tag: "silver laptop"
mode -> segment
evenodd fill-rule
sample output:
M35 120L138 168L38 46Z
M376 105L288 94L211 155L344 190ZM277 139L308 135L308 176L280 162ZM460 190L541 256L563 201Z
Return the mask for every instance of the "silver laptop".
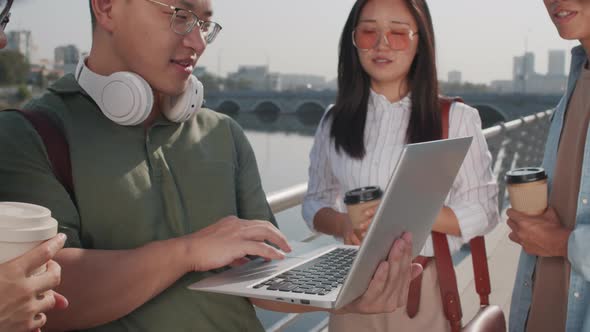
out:
M259 258L246 264L206 278L189 286L191 290L228 294L245 297L265 299L325 308L339 308L351 302L365 292L379 263L386 259L394 240L400 237L403 232L411 232L413 236L413 256L418 255L430 233L434 222L452 185L472 141L472 137L466 137L406 145L403 150L366 236L361 246L329 245L318 248L310 244L292 245L294 250L283 260L267 262Z

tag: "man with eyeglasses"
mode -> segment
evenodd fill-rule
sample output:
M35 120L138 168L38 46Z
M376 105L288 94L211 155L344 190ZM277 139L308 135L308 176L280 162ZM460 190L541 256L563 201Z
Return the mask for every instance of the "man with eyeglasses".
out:
M62 309L68 306L67 300L61 295L51 290L60 283L60 266L55 262L51 260L63 246L66 239L64 235L60 234L23 255L6 263L0 264L0 331L36 331L45 325L47 319L45 312L54 309ZM9 21L12 0L0 0L0 50L6 46L6 38L4 31ZM46 271L39 274L30 275L44 265L47 265Z
M54 84L45 95L25 107L46 114L62 129L69 144L73 182L73 199L55 177L42 142L28 123L17 113L0 114L0 199L11 197L49 207L68 238L67 247L55 257L63 270L63 282L57 290L69 298L68 310L49 313L48 330L138 331L263 331L252 304L271 310L297 312L310 311L307 307L188 290L187 286L230 265L239 264L248 255L257 255L269 259L281 259L285 254L264 242L273 242L284 252L290 251L286 239L278 230L261 185L254 154L241 128L227 116L202 108L182 122L170 121L166 100L190 92L191 72L208 44L214 41L222 26L212 21L211 0L90 0L93 26L93 40L91 52L74 75L66 75ZM365 294L338 312L374 313L390 312L405 304L410 279L421 270L411 265L411 238L405 236L393 246L387 261L382 262ZM144 94L122 106L121 98L101 99L104 94L123 94L123 81L145 82L153 93L153 104L146 119L134 124L119 125L107 112L145 101Z

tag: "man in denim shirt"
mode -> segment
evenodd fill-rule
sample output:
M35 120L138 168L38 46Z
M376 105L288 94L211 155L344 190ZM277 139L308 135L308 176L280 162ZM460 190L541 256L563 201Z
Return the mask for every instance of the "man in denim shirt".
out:
M510 332L531 331L590 331L590 204L590 150L588 128L590 117L590 71L589 67L590 41L590 0L543 0L547 10L561 37L569 40L578 39L582 45L573 49L570 74L566 93L556 108L548 136L543 165L548 173L550 193L549 207L543 215L534 217L524 215L512 209L507 210L508 224L512 230L509 238L523 247L518 268L512 299L510 318Z

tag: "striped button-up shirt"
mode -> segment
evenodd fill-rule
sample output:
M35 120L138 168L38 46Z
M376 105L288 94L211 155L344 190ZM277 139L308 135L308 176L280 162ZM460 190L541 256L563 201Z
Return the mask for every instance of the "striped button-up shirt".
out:
M411 101L409 95L397 102L391 103L383 96L371 91L364 135L366 153L363 159L353 159L342 150L338 153L330 136L331 120L324 118L318 127L310 156L309 179L308 191L304 199L302 215L313 231L313 218L320 209L328 207L340 212L345 212L346 208L342 201L345 192L359 187L375 185L385 188L403 148L411 110ZM491 156L481 129L481 123L477 110L462 103L454 103L449 116L449 137L473 136L473 142L445 201L445 205L453 210L459 222L462 236L448 236L451 252L456 252L465 243L474 237L485 234L492 230L499 221L497 198L498 188L491 170ZM429 237L422 251L422 255L433 256L432 242Z

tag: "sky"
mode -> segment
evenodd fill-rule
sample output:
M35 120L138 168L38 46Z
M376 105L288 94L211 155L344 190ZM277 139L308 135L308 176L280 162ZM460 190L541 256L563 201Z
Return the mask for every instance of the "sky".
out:
M223 30L213 44L208 47L198 64L213 73L222 75L236 71L239 65L268 65L272 72L322 75L330 80L336 77L338 45L341 31L354 0L213 0L214 20L223 25ZM525 49L536 54L535 69L542 74L547 73L547 54L550 49L567 50L567 62L569 67L569 49L579 43L575 41L564 41L558 35L548 16L541 0L429 0L429 4L433 20L436 36L439 79L446 80L448 71L457 70L462 72L463 80L475 83L488 83L493 80L510 79L512 75L513 56L524 54ZM59 45L75 44L83 51L90 51L90 19L87 0L16 0L12 12L12 19L7 30L31 30L36 48L34 59L53 58L53 49Z

